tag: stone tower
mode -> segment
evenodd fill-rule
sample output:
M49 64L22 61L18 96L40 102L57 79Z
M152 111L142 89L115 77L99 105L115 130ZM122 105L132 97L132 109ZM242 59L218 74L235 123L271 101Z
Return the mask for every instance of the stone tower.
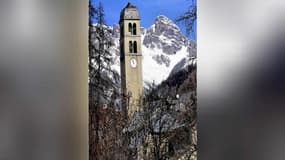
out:
M142 73L142 60L141 43L140 22L140 18L139 13L137 7L129 3L127 5L121 12L119 24L120 24L120 50L121 80L121 85L123 96L123 100L122 104L124 109L126 109L129 117L136 111L138 110L141 103L141 98L143 94Z

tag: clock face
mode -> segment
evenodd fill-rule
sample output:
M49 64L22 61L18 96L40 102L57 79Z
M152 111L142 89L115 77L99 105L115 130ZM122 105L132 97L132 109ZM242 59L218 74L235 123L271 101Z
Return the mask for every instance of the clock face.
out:
M131 59L130 62L132 68L136 68L137 67L137 63L136 59Z

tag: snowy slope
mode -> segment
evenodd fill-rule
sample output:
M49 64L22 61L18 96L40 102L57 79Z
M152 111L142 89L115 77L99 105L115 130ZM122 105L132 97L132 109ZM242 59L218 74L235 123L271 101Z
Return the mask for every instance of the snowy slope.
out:
M179 61L173 68L169 75L169 77L182 70L186 70L190 67L187 66L191 66L195 68L197 64L197 59L194 57L184 57L186 58L181 58L183 59Z
M187 61L191 56L191 59L196 58L196 42L190 40L184 36L177 25L171 20L165 16L157 16L152 25L148 28L141 28L142 38L142 42L143 68L143 78L145 83L150 83L154 82L158 84L167 78L175 66L180 63L185 57ZM119 29L119 25L115 24L112 26L107 26L108 29L111 30L113 43L114 45L111 49L111 53L113 53L113 57L114 63L111 67L115 70L120 74L120 57L119 42L120 36Z
M176 54L171 55L167 55L160 49L155 48L153 49L149 49L144 46L142 47L143 51L143 75L144 81L149 82L153 82L153 81L157 84L166 79L169 75L173 67L184 58L189 55L188 54L186 50L186 47L181 48ZM158 61L153 58L154 57L158 55L161 55L167 57L170 61L169 65L164 65L157 62Z

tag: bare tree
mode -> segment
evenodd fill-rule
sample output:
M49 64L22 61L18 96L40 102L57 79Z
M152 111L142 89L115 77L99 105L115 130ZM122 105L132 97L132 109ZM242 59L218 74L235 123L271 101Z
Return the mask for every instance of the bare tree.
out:
M195 0L191 0L190 4L187 10L181 15L176 19L176 22L180 22L184 23L184 24L186 28L186 33L189 35L194 33L195 21L196 23L197 17L197 1Z
M175 107L174 107L177 102L177 99L175 98L175 94L170 94L172 89L168 86L164 86L161 90L161 88L157 89L154 89L149 96L149 97L148 101L146 101L146 106L150 115L146 121L150 121L148 122L149 134L151 135L152 141L151 140L152 146L152 154L153 159L158 160L162 160L167 159L172 155L169 151L169 142L170 138L173 134L173 132L175 129L177 121L176 117Z
M185 79L176 81L175 85L171 82L164 82L157 86L151 85L149 90L146 90L146 95L144 99L143 119L142 125L138 124L134 125L137 129L133 132L145 138L140 145L144 147L144 159L164 160L167 159L178 159L183 157L183 159L196 159L197 143L197 115L196 80L195 82L196 72L191 70L182 73L186 75ZM137 133L135 132L143 132L143 136ZM175 74L174 78L178 76Z

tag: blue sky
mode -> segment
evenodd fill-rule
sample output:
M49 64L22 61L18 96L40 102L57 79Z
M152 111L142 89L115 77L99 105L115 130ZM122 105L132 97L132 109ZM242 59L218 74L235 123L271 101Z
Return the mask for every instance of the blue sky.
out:
M120 11L125 7L128 2L130 2L136 6L137 6L140 12L141 20L141 26L145 27L149 27L153 22L158 15L164 15L168 17L173 20L174 20L186 10L191 2L191 0L101 0L102 3L104 7L106 23L109 25L114 25L112 24L118 23L119 19ZM182 23L177 25L181 28L183 33L185 33L185 28ZM92 0L95 5L98 5L99 0ZM190 39L196 39L196 36L192 35L194 36L190 36Z

